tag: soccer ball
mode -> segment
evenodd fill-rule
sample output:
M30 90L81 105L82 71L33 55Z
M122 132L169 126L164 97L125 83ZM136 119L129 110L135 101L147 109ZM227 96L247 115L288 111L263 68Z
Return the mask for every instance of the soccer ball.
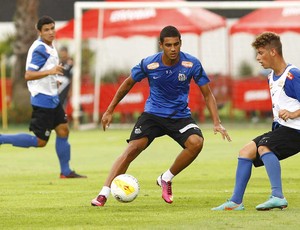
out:
M111 193L112 195L117 201L125 203L132 202L138 195L139 191L139 187L138 180L134 177L132 175L126 174L121 174L114 178L114 179L111 184Z

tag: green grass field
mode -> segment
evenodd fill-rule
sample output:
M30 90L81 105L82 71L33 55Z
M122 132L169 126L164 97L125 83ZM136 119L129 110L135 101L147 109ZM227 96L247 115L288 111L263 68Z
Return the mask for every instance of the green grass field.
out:
M220 134L214 135L210 125L204 125L202 129L205 136L205 145L201 153L194 163L173 180L173 187L174 201L171 205L164 202L161 197L161 192L155 183L157 176L168 168L181 149L174 141L167 137L159 138L132 163L127 173L134 175L139 181L141 190L139 195L135 201L127 204L121 203L110 197L105 207L91 207L90 202L98 193L114 160L124 149L126 145L125 141L131 130L109 130L105 133L101 130L79 131L71 131L70 140L72 147L72 156L71 165L77 172L88 175L88 179L73 179L65 180L59 179L59 165L54 149L54 132L49 143L45 148L37 149L32 148L24 149L5 145L1 146L0 161L1 188L0 193L0 229L176 229L299 229L300 203L300 168L300 159L297 155L282 162L282 172L284 192L290 206L285 210L275 210L267 212L259 212L254 209L256 205L266 200L270 193L270 187L264 167L254 169L244 199L246 210L238 212L216 212L209 209L222 203L231 196L234 183L237 153L242 146L257 135L267 130L268 126L248 126L243 128L225 124L233 140L231 143L222 140ZM21 131L13 128L13 132Z

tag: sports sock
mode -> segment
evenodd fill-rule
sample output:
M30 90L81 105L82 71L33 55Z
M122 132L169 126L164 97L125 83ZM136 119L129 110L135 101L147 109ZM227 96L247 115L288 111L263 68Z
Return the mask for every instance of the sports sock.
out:
M37 137L33 135L22 133L18 134L5 134L0 135L0 144L12 144L13 146L26 148L31 147L37 147L38 143Z
M61 173L66 176L68 176L71 172L71 170L69 166L70 157L71 153L70 154L71 148L67 138L56 137L56 152L59 159L60 166L61 170Z
M166 181L167 182L172 180L174 176L170 171L171 170L167 170L166 172L162 174L162 180Z
M236 173L235 186L233 194L230 200L238 204L242 203L242 202L246 187L250 178L252 170L252 160L245 158L240 158L239 156L238 161L238 163Z
M111 191L111 188L107 186L103 186L103 187L99 193L99 195L104 195L107 199Z
M276 197L283 198L282 186L281 177L281 167L278 159L276 155L272 152L267 152L261 156L261 158L265 166L270 182L272 190L272 195Z

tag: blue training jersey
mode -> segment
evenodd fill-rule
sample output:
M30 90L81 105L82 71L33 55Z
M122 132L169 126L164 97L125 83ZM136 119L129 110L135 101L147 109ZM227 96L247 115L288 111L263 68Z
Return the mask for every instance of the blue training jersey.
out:
M58 89L57 82L57 77L54 75L49 75L43 78L35 80L31 80L27 82L28 88L31 94L31 104L35 106L46 108L56 108L59 103ZM26 70L35 71L39 71L48 70L52 68L57 65L58 65L59 61L58 54L55 48L47 45L41 40L37 39L30 48L28 52L26 63Z
M144 110L145 112L162 117L179 118L185 118L191 115L190 109L188 106L188 98L191 79L193 78L196 84L200 86L207 84L210 81L199 60L195 57L184 52L180 52L180 58L178 63L173 66L165 66L162 62L162 52L156 54L143 59L139 64L132 68L131 75L134 80L138 82L147 77L150 88L150 94L146 102Z

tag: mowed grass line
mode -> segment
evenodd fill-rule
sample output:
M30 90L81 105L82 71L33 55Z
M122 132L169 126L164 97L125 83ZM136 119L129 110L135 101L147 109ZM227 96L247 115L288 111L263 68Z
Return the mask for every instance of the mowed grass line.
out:
M168 168L180 150L180 146L168 137L159 138L132 163L128 172L138 178L141 189L140 194L134 202L126 204L120 203L110 197L105 207L90 207L90 202L98 193L115 158L124 150L130 130L109 130L105 133L101 130L79 131L72 131L70 137L72 145L72 168L78 172L87 175L88 179L63 180L58 178L59 174L58 162L54 149L54 134L44 149L27 148L29 149L16 148L6 145L1 146L0 161L1 188L0 193L0 229L175 229L299 229L298 220L300 213L300 205L299 186L300 182L299 167L300 159L298 155L282 162L282 172L284 192L290 206L284 211L276 210L268 212L257 212L254 207L268 198L270 191L268 179L264 168L254 168L245 196L244 203L247 210L240 212L214 212L209 209L220 204L230 197L233 189L238 150L246 143L257 135L267 130L268 126L262 127L258 126L244 128L227 127L233 140L231 143L222 140L220 134L214 135L210 126L203 126L203 132L205 136L205 145L202 152L192 165L176 177L173 182L174 203L170 205L161 200L161 192L155 183L157 176Z

